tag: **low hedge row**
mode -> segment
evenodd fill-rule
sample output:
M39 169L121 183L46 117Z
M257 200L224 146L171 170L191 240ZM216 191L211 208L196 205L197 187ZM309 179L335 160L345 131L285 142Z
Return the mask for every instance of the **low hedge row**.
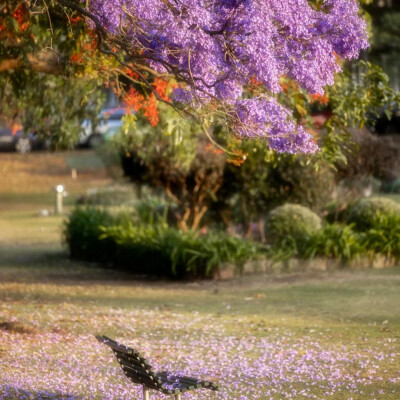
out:
M183 278L191 277L202 278L212 276L223 263L235 264L239 269L246 261L262 256L278 261L294 258L310 259L316 257L334 258L348 261L363 255L373 258L377 254L400 260L400 209L396 203L379 199L365 199L348 212L350 224L323 224L320 218L305 207L287 204L272 211L266 221L266 234L268 245L264 246L220 232L203 235L193 232L183 232L167 225L165 218L155 217L148 218L148 212L134 218L125 212L114 215L107 211L96 208L78 208L74 210L65 225L65 237L72 258L106 264L138 274Z
M378 227L382 224L380 217L385 218L389 216L400 217L400 204L388 198L377 197L375 198L370 198L364 199L355 204L349 211L349 215L346 222L354 225L355 230L362 232Z
M106 263L112 261L116 248L114 240L110 239L103 240L99 240L103 227L109 227L117 224L117 218L104 210L93 208L76 208L69 217L65 224L64 231L64 237L65 241L68 245L71 258L87 261L96 262L100 261Z
M161 221L153 223L134 223L131 217L127 214L113 216L104 210L93 208L77 208L72 213L65 225L65 238L72 258L108 264L138 274L161 276L176 278L206 278L212 276L222 263L236 264L238 268L247 260L257 257L260 253L259 244L230 236L224 233L213 233L205 235L200 235L193 232L183 232L169 226Z
M266 235L270 242L269 256L277 261L296 257L307 259L317 257L335 258L349 261L364 254L372 258L377 255L381 255L400 260L400 206L394 201L384 198L363 199L349 210L347 224L326 224L318 227L319 217L306 208L298 205L285 205L273 210L267 220L266 229Z

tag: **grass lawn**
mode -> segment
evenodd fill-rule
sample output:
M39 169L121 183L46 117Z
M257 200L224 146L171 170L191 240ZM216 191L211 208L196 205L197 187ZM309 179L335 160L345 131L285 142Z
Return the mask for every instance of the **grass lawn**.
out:
M381 270L343 270L332 273L247 277L225 282L190 282L140 281L116 271L99 269L95 266L69 261L60 241L62 217L39 217L36 212L41 197L0 193L0 395L0 400L31 399L107 399L123 400L141 399L141 391L123 376L110 350L96 341L93 334L104 334L141 350L157 368L218 380L221 386L220 393L197 392L182 398L250 400L255 399L370 399L399 400L400 393L400 268ZM152 392L151 399L160 400L167 397ZM12 197L14 201L1 201Z

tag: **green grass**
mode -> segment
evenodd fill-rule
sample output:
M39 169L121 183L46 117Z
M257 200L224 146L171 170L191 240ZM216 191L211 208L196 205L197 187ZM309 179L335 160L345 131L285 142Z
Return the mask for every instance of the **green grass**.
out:
M99 332L139 347L157 364L164 365L172 356L172 368L190 368L196 372L196 360L210 367L213 377L221 381L225 388L221 398L239 399L246 387L256 383L262 385L253 399L307 398L299 393L306 387L316 399L379 399L398 400L400 396L400 269L372 270L343 270L327 273L288 274L269 276L244 277L226 282L205 281L193 282L142 281L122 273L70 261L60 241L62 217L37 217L38 198L17 200L0 209L0 322L10 321L21 323L27 333L0 329L0 390L11 381L21 390L30 391L27 398L42 399L45 389L56 399L77 398L104 399L123 399L121 387L132 387L118 372L118 368L107 349L97 344L92 335ZM291 371L291 363L295 366L308 351L313 355L309 365L315 364L325 373L327 386L337 371L347 376L347 382L355 382L356 391L343 385L328 393L323 380L317 381L307 373ZM272 369L282 363L288 382L280 378L278 385L246 376L244 371L263 358L264 347L272 344L265 361ZM226 354L223 368L232 369L232 377L225 379L211 368L219 352ZM14 400L23 396L12 391L0 399ZM210 399L219 397L197 394L193 399ZM239 356L244 370L234 366ZM278 391L263 395L272 387ZM240 383L236 390L233 385L234 380ZM342 361L341 353L348 357Z
M228 319L238 317L245 320L268 320L273 326L279 326L284 318L284 325L300 334L307 327L330 328L334 334L347 330L346 336L349 341L361 332L368 337L386 337L389 331L396 336L400 333L400 317L397 306L400 299L400 270L353 272L339 272L328 275L322 273L311 276L298 276L295 282L290 283L292 276L244 278L229 282L182 283L133 281L129 276L113 271L104 271L92 266L80 265L65 259L63 253L49 253L41 256L39 251L31 250L24 259L21 255L14 261L10 255L0 270L0 301L15 303L16 314L29 316L29 307L39 303L45 307L68 303L78 308L103 307L126 309L136 308L145 309L165 308L172 312L209 314L222 315ZM45 314L42 321L47 322Z
M86 155L86 157L82 157L79 153L74 155L70 155L66 157L66 164L70 169L74 168L79 170L86 169L84 170L91 169L104 168L104 164L103 162L96 153L91 152Z
M3 250L6 256L8 248L32 245L47 244L52 243L52 246L56 245L60 246L61 240L62 224L63 216L52 216L44 217L39 214L40 209L29 209L27 210L0 212L0 246L4 247Z
M61 336L77 338L99 333L119 338L128 342L135 341L145 348L150 348L150 354L165 361L176 349L165 346L166 340L171 347L175 343L190 347L192 340L205 333L211 337L216 336L221 340L231 337L241 338L254 337L258 340L285 340L288 351L299 343L305 343L305 349L316 342L327 351L339 352L342 347L351 348L351 352L368 356L368 352L390 351L399 354L400 318L398 311L400 282L400 270L341 272L308 276L292 276L244 278L230 282L191 282L183 283L135 281L124 275L70 262L64 258L63 253L52 252L41 256L39 252L29 261L13 261L11 256L0 272L0 320L16 320L36 328L39 335L51 337L54 332L61 332ZM383 379L398 377L400 360L377 362L379 371ZM36 342L34 333L16 341L35 357ZM363 389L370 393L389 388L388 383L374 382ZM385 393L384 399L398 399L400 384L392 384L395 394ZM359 372L359 364L345 366L353 374ZM258 356L258 349L246 353L249 358ZM342 399L343 392L325 398ZM319 398L324 398L317 388L311 392ZM74 357L80 357L81 348L76 347ZM58 351L56 343L47 350ZM356 400L364 397L348 393ZM160 350L157 345L163 341L164 347ZM296 384L300 389L305 382ZM206 350L201 348L198 357Z

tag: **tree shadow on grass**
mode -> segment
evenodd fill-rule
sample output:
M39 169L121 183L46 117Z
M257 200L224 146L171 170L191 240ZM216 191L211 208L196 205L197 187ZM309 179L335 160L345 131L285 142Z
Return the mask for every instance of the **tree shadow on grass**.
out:
M1 397L2 400L15 400L19 399L40 400L82 400L83 397L76 395L72 393L68 393L56 392L44 390L29 390L21 388L16 387L12 385L4 384L6 385L0 385Z
M49 246L31 246L9 247L0 245L0 282L4 283L9 282L50 283L50 281L54 283L60 282L64 284L93 281L97 282L126 280L128 277L126 273L114 269L100 268L98 264L71 260L67 250L59 246L50 248Z
M101 265L97 263L84 261L72 260L69 256L67 249L60 246L29 246L9 247L0 245L0 282L3 283L60 283L64 285L81 283L88 284L99 284L103 283L114 284L119 284L123 283L133 285L135 284L166 285L172 286L174 282L161 277L149 276L141 274L134 274L131 272L116 268L111 265Z

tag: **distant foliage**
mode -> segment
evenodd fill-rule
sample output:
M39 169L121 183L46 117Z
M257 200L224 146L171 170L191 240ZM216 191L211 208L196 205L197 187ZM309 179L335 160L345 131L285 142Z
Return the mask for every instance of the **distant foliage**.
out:
M357 231L366 231L377 226L376 225L381 220L376 217L392 215L400 216L400 205L394 201L390 199L382 197L372 197L374 198L363 199L357 204L353 208L350 213L348 219L348 223L353 223Z
M85 194L81 195L77 198L77 204L81 205L94 206L114 206L132 203L136 199L136 195L132 187L120 187L110 186L112 187L98 188L88 190Z
M347 159L346 163L341 162L337 163L338 177L342 180L352 181L354 185L367 178L372 178L387 182L393 181L400 173L400 148L392 136L379 136L370 132L366 129L352 131L352 136L355 146L351 146L343 149L343 153Z
M317 232L321 227L321 220L319 216L307 208L296 204L286 204L276 208L270 212L267 218L265 228L267 240L272 243L276 244L290 237L297 241L303 239L307 236Z

